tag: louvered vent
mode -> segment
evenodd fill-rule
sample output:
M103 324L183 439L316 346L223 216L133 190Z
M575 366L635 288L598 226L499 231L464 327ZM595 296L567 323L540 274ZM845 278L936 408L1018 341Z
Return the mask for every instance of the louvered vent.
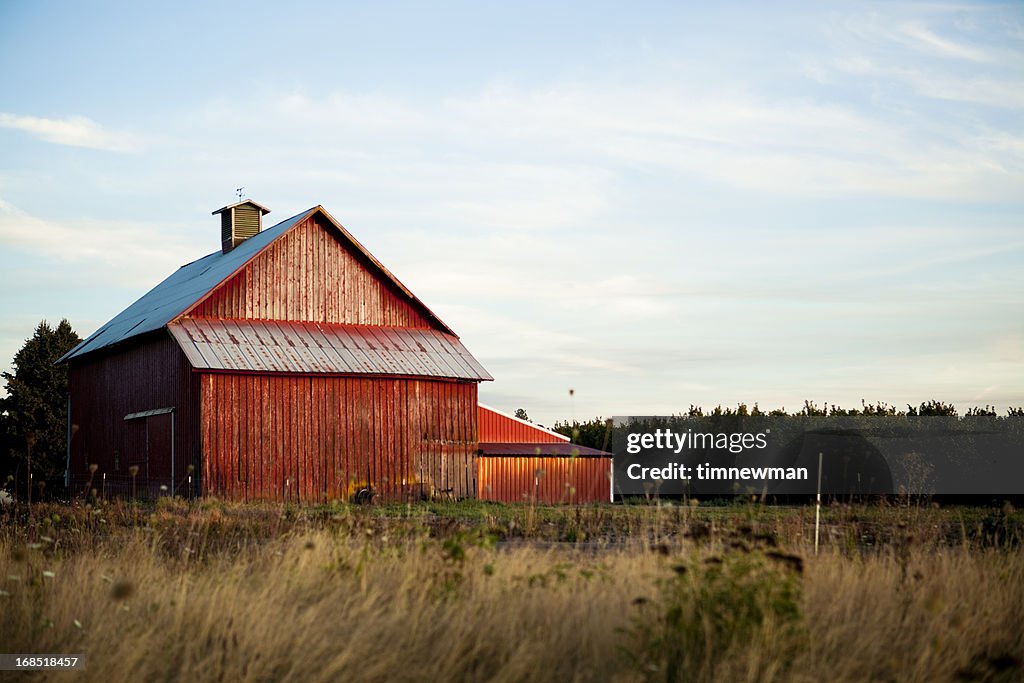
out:
M221 232L222 252L226 253L230 251L243 241L259 233L262 228L262 216L271 210L250 200L245 200L235 204L223 207L212 213L221 215Z
M244 205L234 208L234 236L236 239L243 240L256 235L261 229L261 211L254 206L250 205Z
M232 220L233 210L223 211L221 215L221 240L222 244L231 242L232 238Z

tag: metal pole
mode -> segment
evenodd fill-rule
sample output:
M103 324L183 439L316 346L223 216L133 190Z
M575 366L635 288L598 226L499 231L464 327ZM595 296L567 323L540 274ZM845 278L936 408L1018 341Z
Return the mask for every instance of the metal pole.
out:
M818 554L819 548L820 514L821 504L821 490L822 462L823 456L822 452L819 452L818 474L817 481L816 509L815 530L815 554Z

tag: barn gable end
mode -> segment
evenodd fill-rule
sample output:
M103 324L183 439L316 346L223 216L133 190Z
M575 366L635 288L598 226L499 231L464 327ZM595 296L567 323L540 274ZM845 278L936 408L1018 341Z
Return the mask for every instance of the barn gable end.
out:
M294 226L245 264L243 269L215 288L181 317L283 320L326 323L431 328L447 331L446 327L414 297L410 297L397 286L391 277L381 277L380 269L319 211Z

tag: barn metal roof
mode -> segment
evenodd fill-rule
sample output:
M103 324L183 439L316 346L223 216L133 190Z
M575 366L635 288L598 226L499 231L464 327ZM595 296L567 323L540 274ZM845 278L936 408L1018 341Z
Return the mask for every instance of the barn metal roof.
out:
M492 443L480 442L479 449L482 456L514 456L541 457L547 456L566 457L612 457L612 454L601 450L570 443Z
M303 322L205 319L187 318L171 324L167 327L194 368L215 371L377 375L428 377L480 381L493 379L455 336L431 329L358 325L337 325Z
M330 223L419 309L445 332L454 335L453 331L428 308L321 206L317 206L262 231L225 254L219 250L180 268L58 360L64 362L147 333L163 328L207 297L220 284L235 274L253 258L290 229L317 213L323 215Z

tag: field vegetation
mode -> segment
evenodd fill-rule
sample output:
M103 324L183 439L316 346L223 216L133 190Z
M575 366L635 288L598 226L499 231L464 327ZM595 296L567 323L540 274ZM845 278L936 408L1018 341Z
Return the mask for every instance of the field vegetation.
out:
M913 501L829 506L824 510L821 552L813 554L813 508L804 506L638 504L565 507L471 503L311 507L162 500L155 503L42 504L0 512L0 653L85 654L85 672L0 673L16 680L159 681L1016 681L1024 679L1024 516L1009 505L984 508L938 507Z

